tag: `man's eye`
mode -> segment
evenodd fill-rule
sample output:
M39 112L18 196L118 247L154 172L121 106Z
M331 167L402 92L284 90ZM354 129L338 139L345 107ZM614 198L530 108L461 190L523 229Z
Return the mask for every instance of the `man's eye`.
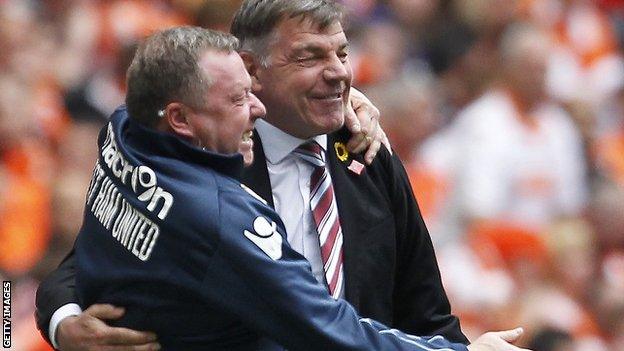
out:
M345 62L348 56L348 53L344 52L338 54L339 59L343 62Z
M297 58L297 62L305 64L308 64L313 63L319 59L319 57L315 56L303 56L305 57L301 57Z
M248 102L251 94L248 90L244 95L237 97L235 100L236 105L241 106Z

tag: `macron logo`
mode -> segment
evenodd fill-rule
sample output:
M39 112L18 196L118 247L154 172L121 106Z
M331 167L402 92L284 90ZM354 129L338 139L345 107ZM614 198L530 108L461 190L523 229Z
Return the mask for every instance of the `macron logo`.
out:
M277 260L282 257L282 244L283 238L277 231L277 225L274 221L270 223L265 217L259 217L254 220L253 227L255 232L250 232L244 229L244 235L250 240L272 259Z

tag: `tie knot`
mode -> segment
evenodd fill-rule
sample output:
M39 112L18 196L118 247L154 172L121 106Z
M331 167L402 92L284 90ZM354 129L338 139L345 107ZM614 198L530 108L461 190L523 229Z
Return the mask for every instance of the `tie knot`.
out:
M322 147L315 141L309 141L297 147L293 152L299 157L315 166L320 167L325 167L325 153Z

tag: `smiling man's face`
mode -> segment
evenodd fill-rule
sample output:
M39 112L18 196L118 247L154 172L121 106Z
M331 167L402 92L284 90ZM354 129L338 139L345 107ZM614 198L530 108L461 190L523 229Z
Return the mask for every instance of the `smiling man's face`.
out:
M338 130L342 127L352 78L352 70L347 56L348 44L341 24L337 21L321 29L318 25L307 19L296 17L284 20L275 28L268 52L268 67L257 67L256 77L259 84L256 93L267 108L267 121L291 135L304 139Z
M240 57L236 52L224 53L207 51L198 62L199 65L213 81L208 88L205 104L202 109L189 109L187 119L193 139L195 145L223 154L242 153L246 158L253 157L251 135L255 120L265 114L264 106L251 91L251 80Z

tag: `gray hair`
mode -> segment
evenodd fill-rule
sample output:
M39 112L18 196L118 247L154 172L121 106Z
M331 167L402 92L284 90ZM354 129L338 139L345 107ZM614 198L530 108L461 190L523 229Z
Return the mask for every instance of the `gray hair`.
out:
M337 21L341 22L343 18L343 6L332 0L245 0L235 15L229 31L241 41L241 50L250 52L258 58L263 66L268 66L269 60L268 53L275 27L284 19L289 19L299 17L310 20L322 29Z
M230 34L198 27L184 26L169 29L152 34L139 46L127 73L127 86L126 103L129 114L133 119L144 125L153 127L157 124L159 111L169 103L175 101L179 101L196 108L201 107L205 101L206 91L211 84L210 78L198 64L201 55L208 50L213 50L221 52L236 52L239 47L239 41Z

